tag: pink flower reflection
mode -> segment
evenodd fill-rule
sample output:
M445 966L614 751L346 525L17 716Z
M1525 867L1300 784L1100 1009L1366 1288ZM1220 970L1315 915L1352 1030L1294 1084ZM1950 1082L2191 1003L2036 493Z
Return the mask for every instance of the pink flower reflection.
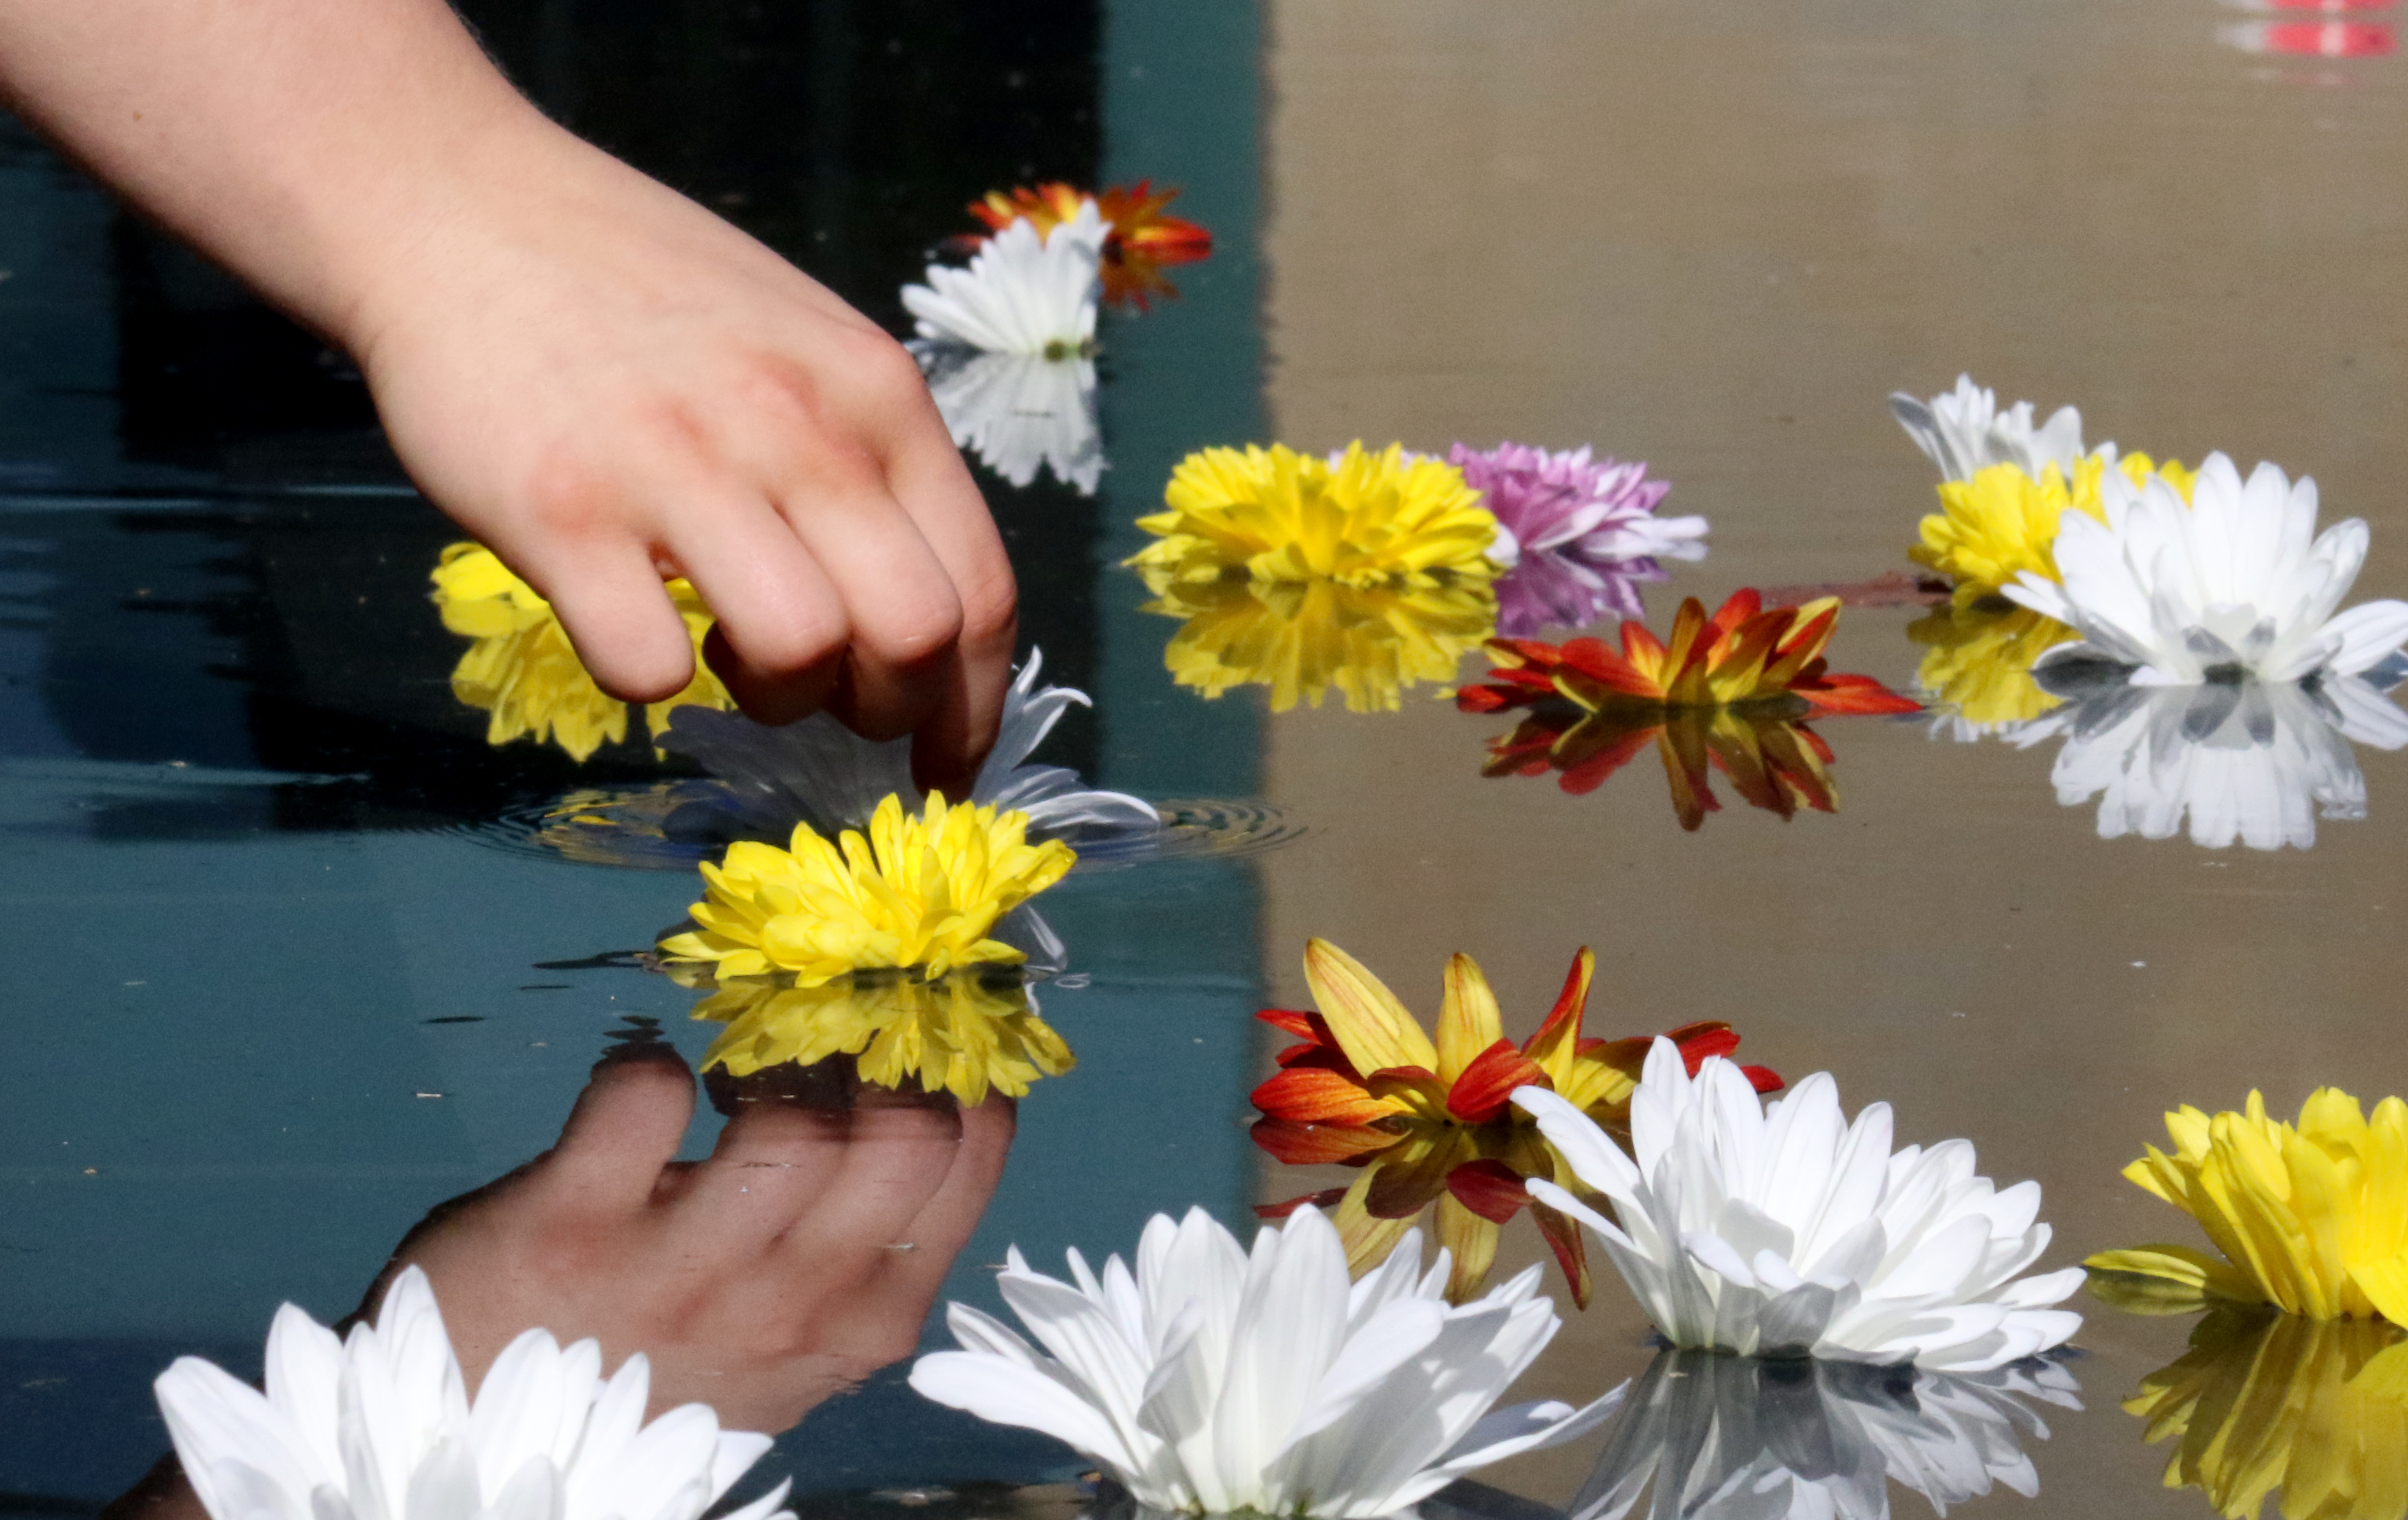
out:
M2383 22L2326 21L2269 21L2245 23L2219 28L2219 37L2229 45L2253 53L2329 58L2387 57L2397 51L2394 27Z

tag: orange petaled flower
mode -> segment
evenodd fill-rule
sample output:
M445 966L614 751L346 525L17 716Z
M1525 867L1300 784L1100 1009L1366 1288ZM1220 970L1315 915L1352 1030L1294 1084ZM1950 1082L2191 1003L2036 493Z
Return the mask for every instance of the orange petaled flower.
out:
M1458 953L1449 961L1435 1042L1379 978L1334 945L1316 937L1307 946L1304 968L1318 1011L1266 1010L1256 1016L1301 1038L1277 1057L1283 1071L1254 1089L1252 1100L1264 1115L1251 1130L1256 1144L1285 1164L1341 1164L1365 1169L1353 1186L1257 1209L1266 1217L1279 1217L1306 1203L1335 1207L1334 1218L1357 1272L1383 1260L1426 1207L1437 1202L1437 1238L1454 1256L1448 1298L1459 1303L1479 1290L1493 1263L1502 1224L1527 1205L1564 1271L1575 1301L1585 1306L1590 1284L1580 1230L1569 1218L1532 1200L1524 1181L1537 1175L1576 1190L1583 1186L1510 1096L1525 1085L1549 1087L1619 1132L1651 1039L1583 1039L1580 1030L1595 961L1587 948L1580 950L1556 1002L1537 1033L1518 1048L1503 1036L1500 1007L1473 959ZM1727 1024L1701 1021L1669 1032L1694 1070L1707 1056L1731 1054L1739 1041ZM1743 1069L1762 1092L1778 1088L1782 1079L1763 1067Z
M1620 653L1595 637L1575 638L1559 646L1535 640L1500 638L1488 641L1492 684L1466 687L1457 697L1464 711L1486 712L1563 699L1593 713L1622 705L1650 708L1719 708L1796 701L1825 714L1894 714L1919 711L1919 704L1864 675L1830 673L1822 656L1839 618L1839 599L1827 597L1798 607L1763 608L1760 592L1742 589L1709 618L1696 598L1683 602L1668 646L1634 619L1622 622Z
M1654 742L1665 771L1674 809L1684 830L1694 831L1721 805L1711 786L1711 771L1720 771L1746 803L1789 819L1800 808L1835 814L1839 805L1837 788L1827 769L1834 758L1828 744L1799 717L1758 710L1620 707L1596 713L1552 703L1525 716L1514 730L1491 739L1485 776L1537 775L1557 771L1561 790L1575 795L1588 794Z
M1041 236L1056 224L1075 218L1083 200L1093 198L1107 230L1100 272L1102 298L1109 303L1148 310L1153 295L1175 298L1180 292L1160 272L1163 266L1197 262L1210 256L1211 234L1197 223L1165 214L1163 208L1181 192L1176 188L1154 192L1149 178L1129 186L1110 188L1092 195L1068 183L1055 181L990 192L968 208L992 231L999 232L1025 217Z

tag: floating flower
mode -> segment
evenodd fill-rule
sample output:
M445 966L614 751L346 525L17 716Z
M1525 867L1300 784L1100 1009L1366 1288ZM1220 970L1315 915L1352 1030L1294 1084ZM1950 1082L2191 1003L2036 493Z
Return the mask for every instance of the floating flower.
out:
M2079 630L2083 641L2051 650L2045 662L2087 661L2125 667L2143 685L2183 685L2248 676L2269 681L2295 681L2324 674L2350 675L2372 667L2408 642L2408 604L2386 599L2334 614L2365 558L2369 533L2362 519L2347 519L2315 535L2316 492L2312 478L2292 483L2272 463L2260 463L2245 484L2229 459L2217 452L2201 464L2187 506L2177 483L2159 474L2138 489L2122 489L2109 475L2103 520L2067 517L2054 547L2062 585L2027 571L2004 591L2010 599Z
M1935 608L1908 628L1909 636L1927 648L1917 671L1916 683L1935 712L1934 731L1969 744L1985 736L2012 734L2064 700L2042 688L2033 676L2033 667L2047 649L2078 637L2072 630L2028 609L1985 598L1975 601L1957 600Z
M694 1008L691 1017L726 1025L702 1059L703 1070L721 1069L738 1078L781 1064L811 1065L839 1056L853 1056L861 1080L892 1089L912 1085L926 1093L950 1092L968 1107L982 1103L991 1088L1018 1099L1040 1077L1059 1075L1076 1064L1068 1046L1041 1018L1028 988L1016 978L989 980L968 973L930 980L862 974L817 985L794 986L776 978L728 978Z
M1621 1388L1577 1411L1555 1401L1489 1410L1560 1328L1550 1301L1535 1295L1536 1268L1468 1306L1442 1302L1446 1260L1420 1274L1418 1237L1409 1237L1379 1269L1352 1286L1338 1231L1308 1207L1258 1235L1252 1254L1199 1209L1178 1223L1158 1214L1145 1227L1133 1273L1115 1255L1097 1277L1073 1249L1070 1283L1034 1272L1014 1247L998 1280L1003 1298L1039 1343L1034 1346L996 1318L956 1301L947 1321L962 1349L923 1356L909 1380L924 1397L996 1423L1049 1432L1097 1464L1141 1506L1172 1513L1366 1520L1400 1513L1461 1475L1506 1456L1572 1439L1612 1413Z
M960 965L1020 963L1025 952L988 935L1003 915L1060 879L1076 857L1060 840L1032 845L1025 842L1026 815L965 803L949 808L941 793L932 793L922 816L906 814L899 798L890 796L875 810L867 837L848 830L837 845L798 824L786 849L750 841L736 842L721 865L701 864L708 895L688 911L696 930L667 936L659 946L672 959L716 962L718 975L734 977L791 972L799 985L822 983L861 969L911 968L934 977Z
M2209 1115L2188 1105L2165 1116L2174 1147L2171 1155L2154 1146L2123 1172L2128 1179L2195 1217L2220 1256L2177 1245L2103 1252L2085 1262L2093 1271L2155 1279L2188 1300L2265 1303L2315 1319L2374 1316L2408 1325L2408 1104L2396 1097L2384 1099L2369 1120L2355 1098L2329 1087L2309 1097L2296 1127L2269 1117L2260 1095L2253 1089L2243 1111Z
M983 353L932 346L920 354L931 393L956 446L970 451L1011 486L1028 488L1042 468L1083 495L1093 495L1106 465L1096 411L1096 381L1093 361L1083 355L1054 360L1014 353Z
M1449 960L1435 1044L1384 984L1336 945L1317 938L1309 942L1303 963L1319 1013L1268 1010L1257 1016L1302 1038L1277 1057L1283 1071L1255 1088L1252 1100L1264 1115L1252 1129L1256 1144L1287 1164L1340 1163L1366 1169L1337 1200L1336 1223L1354 1271L1383 1260L1426 1207L1437 1202L1437 1240L1455 1263L1447 1296L1458 1303L1480 1288L1494 1263L1501 1225L1530 1201L1523 1181L1534 1175L1571 1181L1563 1163L1508 1098L1516 1087L1530 1084L1557 1092L1598 1123L1620 1126L1650 1042L1644 1037L1610 1042L1582 1037L1581 1027L1595 959L1580 950L1555 1003L1539 1030L1518 1048L1504 1037L1498 1003L1475 961L1460 953ZM1533 1215L1556 1256L1577 1304L1586 1304L1589 1278L1578 1229L1557 1212L1540 1206ZM1727 1024L1700 1022L1668 1034L1691 1064L1735 1050L1739 1040ZM1781 1084L1768 1068L1748 1067L1745 1074L1768 1091ZM1310 1196L1261 1211L1274 1216L1316 1200Z
M1093 351L1098 272L1104 229L1093 202L1086 202L1071 217L1040 233L1027 219L1018 219L984 243L965 270L933 264L926 269L926 285L905 285L900 299L916 322L915 347L926 363L928 345L947 345L1046 360L1068 360Z
M1498 524L1455 464L1406 452L1399 444L1370 453L1358 441L1328 459L1297 453L1283 446L1205 448L1180 462L1165 492L1168 510L1138 520L1158 541L1125 562L1139 569L1156 594L1172 582L1220 579L1240 574L1264 584L1329 581L1355 589L1432 586L1450 580L1485 584L1499 569L1488 553L1498 541Z
M1799 607L1763 608L1759 592L1742 589L1709 619L1697 598L1684 600L1669 646L1634 620L1622 623L1620 654L1597 638L1582 637L1556 646L1535 640L1498 638L1488 642L1493 684L1468 686L1457 696L1463 711L1487 712L1562 699L1591 712L1620 705L1653 708L1707 708L1793 702L1822 713L1879 714L1914 712L1919 706L1867 676L1828 673L1823 656L1840 614L1838 599L1823 599Z
M1200 261L1211 253L1211 233L1193 221L1165 213L1164 207L1181 193L1177 188L1155 192L1147 178L1132 186L1109 188L1092 196L1064 182L1053 181L1006 192L991 191L968 210L994 232L1005 231L1014 220L1027 219L1040 234L1077 217L1085 204L1094 204L1106 229L1101 259L1102 297L1112 305L1149 309L1152 296L1178 297L1177 288L1160 272L1162 267Z
M1618 1225L1549 1181L1531 1181L1533 1198L1580 1220L1597 1236L1659 1331L1675 1346L1985 1372L2062 1344L2081 1324L2078 1314L2050 1308L2082 1286L2081 1269L2018 1278L2048 1246L2050 1229L2035 1222L2041 1188L2029 1181L2000 1191L1974 1172L1974 1148L1964 1140L1891 1153L1891 1111L1878 1102L1846 1122L1831 1075L1816 1073L1766 1109L1745 1075L1720 1058L1705 1061L1693 1080L1676 1045L1660 1038L1650 1051L1629 1114L1635 1164L1595 1122L1557 1094L1528 1087L1513 1094L1582 1182L1612 1201Z
M2080 806L2098 796L2100 837L2172 838L2188 818L2192 842L2210 848L2225 848L2238 840L2259 850L2314 845L2316 819L2357 819L2366 816L2366 787L2351 741L2395 750L2408 745L2408 716L2359 676L2338 676L2308 683L2219 682L2174 688L2110 684L2017 729L2012 740L2020 748L2062 737L2051 775L2060 805Z
M1720 771L1747 803L1788 819L1800 808L1835 814L1839 806L1838 788L1828 769L1834 756L1827 742L1801 719L1784 714L1721 708L1635 708L1617 706L1595 713L1551 706L1526 715L1513 731L1491 739L1484 776L1538 775L1556 771L1561 790L1578 796L1593 791L1653 743L1664 767L1676 816L1685 831L1695 831L1721 804L1711 785L1711 773Z
M2034 426L2032 403L2020 401L2001 415L1992 391L1975 387L1969 375L1961 375L1954 391L1924 401L1900 391L1888 398L1893 415L1949 481L1970 481L1985 468L2006 463L2037 479L2050 465L2068 477L2085 456L2080 413L2071 406L2059 407L2044 424Z
M606 743L621 743L627 732L627 703L602 691L580 661L552 605L482 545L464 541L446 547L433 575L435 600L447 630L476 641L454 667L451 683L458 701L489 713L487 742L496 746L524 737L554 744L581 762ZM701 644L714 619L690 583L681 577L665 585L685 625L695 650L695 676L680 693L645 708L649 731L657 737L679 708L698 705L720 709L734 707L733 699L701 657Z
M1887 1520L1889 1481L1923 1495L1938 1513L2001 1486L2028 1498L2039 1492L2038 1473L2024 1446L2050 1435L2038 1405L2081 1410L2078 1385L2062 1364L2039 1359L1976 1375L1820 1361L1769 1360L1693 1350L1665 1350L1642 1372L1587 1483L1567 1513L1587 1520L1628 1514L1652 1479L1656 1496L1653 1514L1694 1520L1737 1520L1764 1516L1820 1517L1824 1520Z
M2026 573L2052 582L2060 578L2053 548L2069 512L2103 522L2110 474L2134 488L2159 473L2186 498L2193 476L2174 460L2159 465L2139 452L2115 460L2112 447L2078 461L2064 474L2052 462L2034 475L2014 464L1988 465L1968 481L1947 481L1939 488L1943 511L1923 519L1910 558L1954 581L1956 600L1966 602L1998 593Z
M1646 464L1593 459L1589 448L1555 453L1508 442L1485 451L1456 444L1449 456L1500 525L1493 555L1511 568L1498 584L1498 632L1520 637L1549 624L1579 628L1608 613L1629 619L1644 616L1637 585L1664 578L1661 559L1701 560L1707 525L1703 517L1659 519L1654 513L1670 488L1668 482L1648 479Z
M2400 1458L2408 1446L2408 1362L2397 1328L2378 1322L2326 1322L2225 1307L2206 1314L2193 1329L2186 1355L2147 1377L2123 1409L2145 1420L2148 1442L2177 1441L2164 1472L2166 1488L2197 1487L2228 1520L2255 1520L2275 1490L2281 1490L2280 1513L2291 1520L2393 1520L2408 1511L2408 1469Z
M594 1520L691 1520L713 1504L772 1444L768 1435L723 1430L709 1406L688 1403L646 1425L648 1358L634 1354L606 1381L598 1342L588 1339L562 1348L548 1330L527 1329L498 1356L472 1403L425 1274L413 1265L394 1279L374 1324L357 1323L342 1340L288 1302L277 1314L266 1344L265 1394L198 1357L181 1357L155 1381L156 1393L185 1476L213 1520L317 1517L321 1520L475 1520L480 1516ZM729 1514L728 1520L767 1520L789 1486L781 1482L771 1494Z
M785 837L799 824L829 839L847 830L867 829L880 804L894 796L909 807L924 802L910 774L910 740L867 741L825 714L774 728L734 714L690 712L673 721L662 746L709 771L721 793L710 803L718 812L707 831L721 839ZM1028 838L1061 840L1079 852L1128 846L1159 834L1163 818L1152 805L1129 794L1088 788L1075 771L1027 761L1070 706L1091 704L1085 693L1072 687L1039 686L1042 651L1033 649L1007 690L997 738L973 782L969 802L1002 814L1025 814ZM704 821L689 817L685 827L700 831Z
M1186 619L1166 645L1166 664L1177 683L1215 700L1233 687L1267 685L1272 712L1286 712L1302 700L1318 708L1328 690L1337 689L1350 712L1395 711L1405 689L1416 684L1452 680L1463 657L1494 632L1497 603L1486 582L1446 579L1428 585L1354 588L1331 580L1271 582L1223 579L1163 582L1144 611Z

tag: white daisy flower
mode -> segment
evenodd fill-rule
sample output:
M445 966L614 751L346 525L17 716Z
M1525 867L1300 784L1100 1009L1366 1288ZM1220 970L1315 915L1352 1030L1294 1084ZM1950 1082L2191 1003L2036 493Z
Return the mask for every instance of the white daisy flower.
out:
M1992 391L1975 387L1969 375L1961 375L1954 391L1924 401L1900 391L1888 398L1893 415L1948 480L1970 481L1980 469L2001 463L2014 464L2036 480L2050 463L2070 479L2076 462L2085 455L2080 413L2071 405L2058 408L2044 424L2034 426L2032 403L2020 401L2001 415ZM2113 458L2113 444L2101 447Z
M923 356L932 394L957 447L969 450L1014 487L1030 486L1042 467L1084 495L1094 495L1105 464L1096 410L1096 377L1093 362L1085 356L1051 360L1018 354L971 353L951 347L931 349Z
M954 345L985 351L1054 360L1075 357L1092 349L1097 315L1098 272L1106 228L1091 198L1073 218L1040 235L1027 218L1020 218L983 243L966 269L930 264L925 284L904 286L902 303L916 320L916 351L927 345Z
M2079 807L2097 796L2100 837L2172 838L2188 817L2190 839L2202 846L2223 849L2237 840L2257 850L2313 846L2317 815L2330 820L2362 818L2367 790L2352 741L2392 751L2408 745L2408 716L2362 676L2333 676L2308 683L2218 682L2177 689L2114 684L2025 724L2010 738L2019 748L2062 738L2051 774L2059 804Z
M1788 1515L1833 1520L1886 1520L1890 1482L1921 1494L1938 1513L2002 1486L2029 1499L2039 1492L2038 1473L2025 1444L2049 1438L2038 1404L2081 1410L2078 1385L2061 1364L2036 1360L1976 1376L1820 1361L1771 1361L1698 1351L1667 1351L1644 1371L1592 1475L1568 1511L1573 1520L1620 1520L1636 1510L1652 1479L1655 1492L1647 1512L1657 1520L1714 1520Z
M784 841L800 821L829 839L845 830L866 831L880 802L894 794L914 808L925 801L910 775L910 740L867 740L824 713L773 728L735 714L689 705L675 712L661 746L697 762L721 787L708 801L690 804L728 812L716 832ZM1090 698L1074 688L1037 685L1043 656L1034 648L1008 690L997 741L972 784L970 802L1027 814L1031 840L1063 839L1084 857L1153 841L1162 828L1161 814L1133 795L1086 787L1071 769L1025 762L1071 705L1090 705Z
M1513 1454L1568 1440L1600 1421L1621 1399L1619 1387L1581 1411L1555 1402L1489 1408L1538 1355L1560 1325L1533 1268L1473 1303L1453 1308L1443 1300L1449 1256L1421 1273L1418 1231L1408 1233L1382 1266L1350 1286L1345 1249L1333 1226L1309 1205L1257 1235L1252 1254L1199 1209L1179 1223L1156 1215L1142 1233L1134 1274L1115 1255L1097 1277L1073 1249L1068 1283L1032 1271L1015 1248L999 1281L1004 1298L1042 1350L991 1316L955 1302L947 1320L963 1349L922 1357L910 1381L924 1397L997 1423L1047 1431L1097 1464L1139 1503L1156 1511L1362 1520L1398 1514L1464 1473Z
M1767 1109L1736 1066L1709 1057L1692 1080L1677 1045L1658 1037L1648 1055L1629 1115L1636 1164L1595 1122L1555 1092L1526 1087L1512 1094L1582 1180L1615 1204L1618 1225L1549 1181L1531 1180L1533 1197L1581 1220L1597 1236L1658 1329L1674 1346L1982 1371L2058 1346L2080 1326L2079 1314L2051 1308L2083 1285L2082 1268L2018 1279L2049 1244L2049 1227L2035 1222L2041 1188L2029 1181L2001 1191L1974 1172L1974 1147L1960 1140L1891 1153L1891 1110L1877 1102L1848 1123L1828 1073L1811 1075Z
M709 1406L689 1403L644 1425L650 1370L639 1353L605 1381L598 1342L585 1339L564 1349L544 1329L526 1330L497 1357L472 1403L424 1273L412 1266L394 1280L374 1325L356 1325L343 1341L290 1303L280 1309L266 1344L265 1395L201 1358L181 1357L155 1381L156 1392L184 1472L213 1520L697 1520L772 1444L767 1435L723 1430ZM785 1484L725 1520L790 1520Z
M2077 660L2126 666L2138 685L2182 685L2243 676L2291 682L2328 673L2347 676L2371 668L2408 642L2408 602L2380 600L2334 613L2361 567L2370 539L2366 523L2352 518L2316 533L2317 497L2312 477L2290 482L2276 465L2261 462L2244 484L2229 458L2212 453L2198 471L2189 503L2159 475L2139 489L2113 469L2102 476L2103 523L2085 513L2066 513L2054 546L2062 585L2026 571L2002 590L2009 599L2077 629L2083 640L2050 649L2036 669Z

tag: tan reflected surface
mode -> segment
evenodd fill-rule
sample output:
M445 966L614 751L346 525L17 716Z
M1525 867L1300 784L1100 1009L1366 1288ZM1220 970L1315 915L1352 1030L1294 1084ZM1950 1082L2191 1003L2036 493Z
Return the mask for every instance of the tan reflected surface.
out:
M1681 595L1865 577L1899 567L1935 476L1882 406L1889 390L1941 391L1964 368L2010 397L2082 406L2089 436L2195 462L2211 447L2315 476L2330 519L2363 515L2376 533L2357 597L2408 596L2407 155L2401 60L2253 56L2217 38L2253 17L2199 0L1700 7L1609 0L1271 0L1268 270L1273 426L1294 447L1515 439L1645 458L1675 484L1666 509L1711 518L1713 553L1649 598L1659 628ZM1890 1100L1902 1141L1972 1137L1991 1176L2042 1181L2059 1266L2102 1247L2195 1238L2186 1222L2116 1176L2176 1102L2235 1107L2253 1084L2286 1111L2324 1081L2371 1095L2408 1090L2399 920L2408 914L2408 760L2361 749L2369 817L2319 822L2314 849L2274 852L2097 835L2097 803L2059 807L2049 780L2056 747L1934 742L1916 720L1821 719L1840 808L1784 821L1732 796L1687 834L1669 807L1659 761L1643 753L1591 796L1564 795L1552 775L1481 777L1487 741L1512 725L1411 692L1398 714L1295 710L1267 722L1266 792L1318 831L1263 862L1265 954L1277 1001L1301 1006L1304 938L1332 937L1432 1016L1447 952L1474 953L1498 987L1514 1039L1535 1028L1576 945L1601 956L1589 1030L1608 1036L1724 1017L1743 1032L1742 1055L1794 1075L1831 1069L1850 1106ZM2203 1516L2203 1497L2161 1487L2165 1458L2117 1404L2183 1348L2188 1320L2133 1320L2092 1305L2076 1368L2087 1413L2048 1412L2053 1439L2031 1449L2050 1513ZM1601 1260L1597 1302L1540 1365L1533 1392L1577 1399L1645 1365L1637 1314ZM1850 608L1831 662L1907 687L1923 650L1905 633L1916 609ZM1594 1459L1595 1442L1498 1470L1505 1485L1560 1505ZM1265 1200L1346 1180L1265 1166ZM1526 1221L1508 1230L1502 1268L1541 1257ZM1971 1511L2041 1513L2002 1490Z

